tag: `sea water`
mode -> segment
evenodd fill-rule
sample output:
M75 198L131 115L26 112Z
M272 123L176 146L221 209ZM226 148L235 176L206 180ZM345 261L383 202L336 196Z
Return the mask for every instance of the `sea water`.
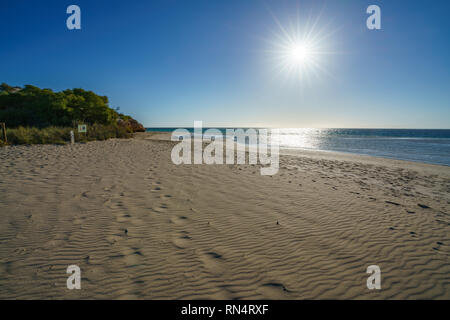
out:
M422 162L450 166L450 130L446 129L326 129L302 128L279 128L277 138L281 149L297 149L310 150L333 151L374 156L388 158ZM148 128L147 131L173 131L178 128ZM219 128L225 136L225 128ZM193 128L185 128L191 132L193 132ZM202 128L205 131L209 128Z

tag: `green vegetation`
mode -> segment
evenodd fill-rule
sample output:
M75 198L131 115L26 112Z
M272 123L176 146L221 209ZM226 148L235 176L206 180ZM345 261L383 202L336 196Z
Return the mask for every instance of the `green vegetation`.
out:
M7 138L9 144L65 144L70 141L70 131L74 130L74 137L76 142L84 142L96 140L105 140L111 138L130 138L132 134L128 132L126 128L116 125L105 125L95 124L90 126L87 133L77 133L77 131L70 127L53 127L53 126L44 128L30 127L22 127L22 126L12 129L7 129Z
M129 138L133 132L144 131L143 126L129 116L124 115L109 107L107 97L98 95L93 92L80 89L65 90L60 92L55 92L50 89L41 89L27 84L24 88L10 86L4 83L0 87L0 122L6 122L8 144L38 144L51 143L62 144L70 141L70 130L74 130L76 141L104 140L110 138ZM88 124L88 130L87 134L77 134L77 124Z
M67 128L49 127L40 129L35 127L20 127L13 129L8 129L7 132L8 143L13 144L44 144L48 143L63 144L68 141L70 141L70 132L71 128Z

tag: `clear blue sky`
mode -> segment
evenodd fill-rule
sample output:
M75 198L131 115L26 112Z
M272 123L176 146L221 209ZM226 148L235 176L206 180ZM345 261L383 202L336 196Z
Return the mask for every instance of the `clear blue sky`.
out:
M21 86L27 84L58 90L81 87L109 97L111 106L135 117L146 126L191 127L194 120L203 120L205 126L359 127L422 128L450 128L450 1L339 0L329 1L238 0L140 1L133 0L13 1L0 0L0 27L2 31L0 46L0 82ZM320 57L320 69L310 73L308 81L293 79L282 71L273 49L281 30L276 20L288 30L290 25L298 22L301 30L309 20L317 22L314 32L327 36L320 43L328 52ZM72 4L80 5L82 14L82 30L71 31L66 28L66 7ZM382 30L367 30L366 25L366 9L371 3L381 6Z

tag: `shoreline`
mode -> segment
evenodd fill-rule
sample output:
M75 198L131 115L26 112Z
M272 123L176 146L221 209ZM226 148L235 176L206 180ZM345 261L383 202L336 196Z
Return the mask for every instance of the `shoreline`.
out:
M430 170L441 168L444 170L449 169L449 165L431 163L419 161L391 158L386 157L346 152L326 150L312 150L304 149L284 148L280 148L280 155L315 157L320 157L328 159L355 161L353 160L363 161L369 163L376 164L382 161L387 164L400 167L405 166L409 168L413 168L417 166L430 166ZM160 140L172 142L170 138L172 132L166 131L148 131L144 133L139 133L134 137L139 139Z

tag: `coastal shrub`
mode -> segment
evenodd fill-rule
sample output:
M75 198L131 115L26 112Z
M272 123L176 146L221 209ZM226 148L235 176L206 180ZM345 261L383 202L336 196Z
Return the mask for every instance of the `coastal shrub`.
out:
M70 131L73 130L74 134L75 142L84 142L98 140L104 140L112 138L130 138L132 135L124 128L122 128L117 125L108 125L94 124L88 127L87 133L78 133L77 128L67 127L49 127L43 128L18 126L20 127L7 130L8 144L63 144L70 143Z
M13 87L3 83L0 87L0 122L5 122L7 128L8 144L62 144L70 142L70 131L73 130L75 134L75 141L105 140L111 138L130 138L133 132L145 131L144 127L138 122L129 116L117 112L120 108L114 109L109 107L108 97L98 95L93 92L80 89L70 89L58 92L48 89L43 89L30 85L22 87ZM77 124L88 124L87 133L78 133Z
M112 138L128 138L132 137L132 134L126 130L126 128L121 127L116 124L112 125L107 125L95 124L90 126L89 126L86 134L82 133L78 134L81 141L106 140Z
M8 144L63 144L70 141L70 132L71 128L48 127L46 128L26 127L20 126L20 127L7 130Z
M23 87L13 87L4 83L0 85L0 122L5 122L8 128L23 127L32 127L45 128L53 126L60 127L72 127L79 123L87 124L116 125L118 121L127 121L133 124L132 129L143 127L135 120L128 116L118 112L119 108L115 109L109 107L109 101L107 96L102 96L98 95L93 92L78 88L64 90L59 92L55 92L50 89L43 89L30 85L26 85Z

